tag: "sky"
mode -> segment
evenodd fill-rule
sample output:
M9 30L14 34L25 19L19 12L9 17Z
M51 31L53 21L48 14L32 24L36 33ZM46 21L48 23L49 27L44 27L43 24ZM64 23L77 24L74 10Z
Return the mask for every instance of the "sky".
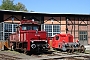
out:
M90 14L90 0L14 0L14 3L16 3L20 2L25 5L28 10L31 11L31 10L37 12L41 12L54 13L77 13L86 14ZM2 1L3 0L0 0L0 6Z

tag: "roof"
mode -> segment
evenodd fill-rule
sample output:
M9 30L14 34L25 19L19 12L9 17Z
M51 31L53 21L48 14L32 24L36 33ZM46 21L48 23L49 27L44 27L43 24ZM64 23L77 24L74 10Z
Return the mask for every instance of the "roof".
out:
M42 12L32 12L20 11L8 10L0 10L0 11L7 12L11 12L15 13L13 12L18 13L22 13L31 14L29 13L33 14L31 13L35 14L39 14L50 15L90 15L90 14L86 13L54 13Z

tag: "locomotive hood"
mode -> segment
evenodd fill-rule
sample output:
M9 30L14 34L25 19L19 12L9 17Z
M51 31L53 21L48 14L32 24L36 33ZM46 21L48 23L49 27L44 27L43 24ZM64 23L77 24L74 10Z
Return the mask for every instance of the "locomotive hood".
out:
M35 41L40 40L38 41L43 40L47 40L47 33L45 31L41 31L32 30L28 31L24 31L26 32L22 31L19 33L22 34L24 34L24 37L26 36L26 40L37 40ZM22 35L22 36L23 36L23 35Z

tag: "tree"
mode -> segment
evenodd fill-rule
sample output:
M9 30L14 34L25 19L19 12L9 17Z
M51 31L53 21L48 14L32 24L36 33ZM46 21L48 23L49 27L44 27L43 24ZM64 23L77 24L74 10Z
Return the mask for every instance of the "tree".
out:
M29 11L25 8L25 4L24 6L23 4L19 2L16 4L12 3L15 1L13 0L2 0L2 5L1 3L0 9L6 10L10 10L21 11Z
M24 7L26 6L24 5L19 2L15 5L15 8L18 12L19 10L22 11L26 11L28 10Z
M2 2L2 6L1 4L0 9L11 10L13 10L14 5L13 4L13 0L12 1L10 0L3 0Z

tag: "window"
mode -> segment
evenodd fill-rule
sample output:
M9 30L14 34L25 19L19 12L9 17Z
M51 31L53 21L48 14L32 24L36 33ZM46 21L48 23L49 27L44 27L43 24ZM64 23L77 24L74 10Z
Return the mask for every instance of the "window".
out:
M41 29L46 31L48 33L48 37L49 35L50 37L56 35L54 34L59 34L60 32L60 25L59 24L55 24L51 25L49 24L45 24L41 26Z
M22 30L27 30L27 27L26 26L22 26Z
M58 25L53 25L53 32L60 32L60 26Z
M7 24L6 22L5 27L5 32L12 32L12 24Z
M87 40L87 31L79 31L79 40Z
M45 25L45 31L50 32L52 32L52 25Z
M5 40L7 40L7 37L8 39L11 33L5 33L5 37L4 35Z
M53 36L51 35L53 34L48 32L48 36Z
M32 27L31 26L27 26L27 30L32 30Z
M3 31L3 23L0 23L0 31Z
M22 30L34 30L38 29L38 26L31 26L23 25L22 28Z
M22 29L23 30L32 30L32 26L24 26L23 24Z
M33 30L37 30L38 28L38 26L33 26Z
M18 25L19 24L14 24L13 27L13 31L16 32L16 28Z
M6 40L9 36L10 34L16 32L16 26L17 28L18 24L13 23L15 24L7 23L3 23L4 25L4 27L3 38L4 36L3 40ZM1 38L0 37L0 39L1 39Z
M8 32L16 32L16 28L18 25L19 24L15 24L5 23L5 28L4 26L5 30L3 31Z
M3 40L3 32L0 32L0 40Z
M56 36L56 40L59 40L59 36Z

